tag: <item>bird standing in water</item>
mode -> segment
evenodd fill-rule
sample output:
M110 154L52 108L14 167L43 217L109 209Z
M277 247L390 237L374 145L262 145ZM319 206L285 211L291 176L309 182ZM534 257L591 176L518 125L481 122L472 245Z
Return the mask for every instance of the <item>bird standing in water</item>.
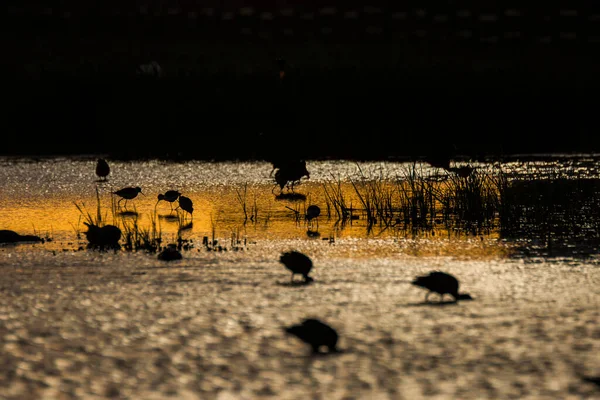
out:
M179 260L183 258L181 252L176 248L178 247L174 244L170 244L160 252L157 257L159 260L166 261L170 261Z
M303 320L301 324L293 325L284 329L286 333L293 335L311 346L313 354L320 353L322 348L326 347L329 353L333 353L338 352L337 345L339 335L334 328L317 319L311 318Z
M109 225L99 226L93 223L83 222L89 229L84 233L88 241L88 248L93 248L102 250L113 249L120 249L119 241L122 237L122 233L121 229L114 225Z
M178 200L179 204L177 208L180 208L190 214L191 218L192 220L193 218L193 210L194 212L193 204L192 200L188 197L181 195L180 195Z
M455 302L459 300L473 300L470 295L465 293L459 294L459 281L453 276L447 273L439 271L434 271L426 275L417 277L410 283L416 286L428 289L425 299L427 303L430 294L434 292L440 294L440 303L443 299L444 294L449 294L453 297Z
M96 165L95 170L96 175L99 177L99 181L107 181L107 178L110 173L110 167L108 163L105 159L101 158L100 157L97 161Z
M313 204L308 207L306 211L305 218L308 222L310 225L314 219L317 221L317 229L318 227L318 218L321 212L321 210L319 206Z
M158 200L156 204L157 206L160 201L166 201L170 203L171 207L171 211L173 211L173 203L178 199L181 194L179 191L175 190L169 190L162 194L158 194Z
M306 167L306 161L302 160L297 161L286 163L280 166L275 173L275 179L276 183L280 188L280 192L283 192L284 187L288 186L293 193L294 190L294 185L300 182L300 181L305 175L308 180L311 177Z
M127 206L127 201L136 198L139 193L143 194L141 188L139 187L127 187L120 189L112 193L120 197L121 197L118 202L118 206L122 200L125 200L125 209Z
M297 274L301 274L304 279L304 283L309 283L315 280L308 275L312 269L313 265L312 261L309 257L302 253L294 250L282 253L279 260L286 268L292 272L291 278L291 282L294 283L294 276Z

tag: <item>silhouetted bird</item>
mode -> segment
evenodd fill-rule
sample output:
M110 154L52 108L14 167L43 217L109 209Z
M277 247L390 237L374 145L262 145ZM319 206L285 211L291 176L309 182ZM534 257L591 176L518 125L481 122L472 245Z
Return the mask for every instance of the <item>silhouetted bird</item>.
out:
M119 241L122 235L121 229L113 225L105 225L101 227L97 225L84 222L88 229L85 233L88 243L88 248L96 248L101 250L110 249L116 249L120 248Z
M326 347L330 353L338 352L337 346L338 338L338 334L335 329L317 319L305 319L302 323L288 327L284 329L286 333L293 335L311 346L313 353L319 353L322 347Z
M310 221L320 216L321 211L319 206L315 205L311 205L307 208L305 216L306 220Z
M14 231L10 230L0 230L0 243L7 243L30 242L45 242L41 237L33 235L21 235Z
M450 168L450 158L443 155L433 155L425 158L424 161L431 165L433 167L437 168L441 168L447 170Z
M442 301L444 294L450 294L456 301L461 300L469 300L473 298L468 294L459 294L459 282L455 277L447 273L438 271L434 271L426 275L418 277L410 283L416 286L428 289L425 299L425 301L428 301L429 295L434 292L440 295L440 301Z
M275 177L276 185L279 185L281 193L288 184L293 193L294 185L300 181L304 176L310 179L310 175L306 167L306 163L303 159L299 161L286 163L280 166L275 173Z
M118 206L122 200L125 200L125 208L127 205L127 201L136 198L139 193L143 194L141 188L139 187L126 187L111 193L118 195L117 196L121 197L118 202Z
M463 166L459 167L452 167L447 170L456 173L459 177L466 178L472 174L475 170L473 167L469 166Z
M587 382L590 383L594 384L599 387L600 387L600 376L582 376L582 379Z
M441 168L447 170L450 168L450 163L452 158L455 157L456 151L456 146L453 144L446 141L441 142L434 145L431 152L425 156L423 160L428 163L433 167L437 168Z
M436 151L424 157L423 161L429 163L432 167L444 169L448 172L452 172L461 177L465 178L469 176L475 170L471 166L453 167L451 165L451 161L453 157L455 157L454 145L448 145L448 147L441 147Z
M272 164L272 168L269 175L271 177L275 171L283 166L285 166L288 161L288 159L283 157L271 157L270 162Z
M178 208L180 208L185 211L189 213L192 219L193 217L193 210L194 212L193 204L192 200L186 196L180 195L178 200L179 204Z
M173 210L173 203L178 199L181 194L179 191L175 190L169 190L162 194L158 194L158 200L156 204L157 206L160 201L165 201L169 202L171 206L171 210Z
M170 261L182 259L182 255L175 244L169 244L168 246L159 253L157 257L159 260L166 261Z
M279 260L286 268L292 272L291 279L293 283L295 274L300 274L303 276L305 284L313 281L313 278L308 275L310 272L313 266L312 260L309 257L302 253L294 250L282 253Z
M106 181L108 176L110 173L110 167L108 163L105 159L101 158L97 160L95 171L96 175L103 181Z
M278 154L269 158L269 160L272 165L272 169L269 176L272 176L275 171L282 168L287 169L296 167L300 166L304 163L305 167L305 161L301 159L297 158L286 153L282 155Z

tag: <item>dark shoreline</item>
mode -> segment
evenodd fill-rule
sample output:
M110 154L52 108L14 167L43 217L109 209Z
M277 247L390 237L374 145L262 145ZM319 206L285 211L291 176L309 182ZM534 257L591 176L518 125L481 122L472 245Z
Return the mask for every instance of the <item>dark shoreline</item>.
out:
M249 77L245 79L135 79L86 80L65 78L60 80L12 82L4 94L9 101L4 108L3 131L7 139L0 149L0 155L108 154L116 158L215 159L266 159L278 155L299 156L303 158L376 159L407 157L444 152L467 155L474 158L515 154L580 152L589 153L600 151L600 135L595 134L597 121L591 89L501 86L502 80L482 77L481 82L494 82L494 88L478 87L474 77L470 82L450 80L443 86L425 85L374 78L360 80L358 76L323 75L315 77L290 77L282 86L274 77Z
M523 4L508 8L504 4L448 3L417 4L345 2L328 6L311 2L258 3L214 1L199 6L196 2L179 2L177 7L164 7L163 2L127 4L112 1L93 6L70 0L55 8L36 4L9 7L9 13L0 19L8 32L0 41L6 49L0 70L3 90L2 129L5 138L0 155L106 153L115 158L213 159L262 159L277 156L348 159L383 159L449 153L475 158L532 153L599 152L600 146L596 106L600 85L600 19L590 7L574 6L565 0L546 4ZM161 76L138 76L139 67L156 61ZM279 81L278 56L286 59L284 81Z

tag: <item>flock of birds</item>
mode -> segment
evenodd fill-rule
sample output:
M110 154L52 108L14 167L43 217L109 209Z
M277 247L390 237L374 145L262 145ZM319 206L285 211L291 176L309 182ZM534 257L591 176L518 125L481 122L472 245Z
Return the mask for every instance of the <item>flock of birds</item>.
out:
M194 209L192 200L188 197L176 190L169 190L164 193L158 194L157 206L160 201L165 201L171 204L171 211L175 211L177 209L181 209L187 212L193 220L193 213ZM124 206L126 209L128 200L133 200L140 194L144 195L140 186L129 186L112 192L112 194L116 195L120 198L117 204L121 207L121 202L125 201ZM99 158L96 163L95 172L99 179L99 182L106 182L111 171L110 167L106 159ZM172 204L178 201L178 205L175 209Z
M119 241L123 235L120 228L114 225L107 225L99 226L92 223L84 222L89 229L84 233L88 241L88 247L103 250L120 248ZM171 207L171 212L181 209L189 215L192 221L194 208L192 200L177 190L168 190L164 193L158 194L156 208L161 201L165 201L169 203ZM127 186L110 193L119 197L117 206L121 208L121 202L125 201L123 205L127 210L127 202L134 199L140 194L144 195L140 186ZM95 172L98 178L98 182L107 182L111 169L106 159L100 158L96 161ZM159 259L168 261L173 260L180 259L181 255L177 249L173 249L173 246L167 246L158 256ZM173 207L175 202L177 202L177 207Z
M315 354L328 353L336 353L340 351L337 346L339 335L333 327L316 318L308 318L297 324L284 328L285 332L296 337L309 345ZM452 296L454 302L461 300L472 300L471 296L466 293L459 293L459 280L450 274L440 271L433 271L426 275L416 277L410 284L427 290L424 302L429 302L430 295L436 292L439 296L439 301L443 303L444 295ZM286 160L272 160L273 167L269 176L274 176L275 181L281 192L286 188L293 193L294 187L303 177L310 177L304 160ZM305 254L295 250L282 252L278 261L291 273L291 285L307 285L315 281L310 274L313 269L313 261ZM88 229L87 236L90 243L95 242L107 247L116 245L121 235L119 228L109 225L98 227L87 223ZM156 206L163 200L170 204L172 212L180 208L192 215L193 211L193 201L176 190L169 190L158 195ZM131 186L117 190L111 193L120 197L118 205L124 200L127 208L127 201L135 199L139 194L143 194L141 188ZM159 254L158 259L166 261L178 260L183 257L174 245L169 245ZM106 181L110 172L110 167L105 159L97 159L96 173L100 181ZM321 211L317 205L311 205L307 208L305 218L310 222L317 219ZM302 281L295 280L296 275L302 275ZM177 201L178 207L173 206Z
M168 201L171 205L171 212L180 209L187 212L193 220L193 210L194 212L193 202L189 197L185 196L176 190L168 190L167 192L158 195L157 206L160 201ZM132 186L128 187L124 187L111 193L120 197L117 203L118 206L120 206L121 201L125 200L124 208L127 208L127 201L136 198L140 194L144 194L141 188ZM174 209L172 204L176 201L178 202L178 206Z
M338 334L334 328L318 319L308 318L298 324L285 328L285 332L296 337L309 345L315 354L325 353L336 353L341 351L337 348ZM440 271L433 271L426 275L417 276L410 284L427 290L424 302L429 303L429 296L434 293L439 294L439 302L442 303L445 295L450 295L455 303L461 300L474 300L470 294L459 292L460 283L456 277L448 273ZM303 277L301 284L309 284L315 280L309 275L313 267L313 262L307 255L295 250L291 250L282 253L279 260L291 273L291 282L295 283L294 278L297 273Z
M285 332L298 338L310 346L314 354L321 354L324 350L328 353L336 353L340 352L337 346L339 336L335 329L321 320L314 318L308 318L297 324L284 328ZM451 274L441 271L433 271L428 274L417 277L409 283L415 286L426 289L425 302L429 302L430 295L434 293L439 294L439 301L443 302L445 294L451 296L454 302L473 299L469 293L459 293L459 280ZM285 160L272 160L271 176L275 171L275 180L281 194L286 187L293 192L294 186L304 177L310 177L304 160ZM282 252L279 260L291 273L291 284L295 283L294 278L297 274L304 278L299 284L310 284L315 280L309 275L313 268L313 262L307 255L295 250ZM469 167L454 168L450 166L449 156L425 159L434 167L439 167L463 177L469 176L474 170ZM317 220L321 210L317 205L311 205L307 208L305 217L307 221Z

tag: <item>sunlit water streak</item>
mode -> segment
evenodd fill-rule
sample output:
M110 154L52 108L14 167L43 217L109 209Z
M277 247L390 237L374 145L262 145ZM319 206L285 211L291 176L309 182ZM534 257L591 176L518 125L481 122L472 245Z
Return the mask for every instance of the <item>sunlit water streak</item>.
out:
M318 238L308 236L305 221L296 222L287 206L302 210L303 204L274 199L269 163L147 162L112 162L108 185L95 182L94 159L57 159L38 162L4 160L0 169L0 228L27 233L49 233L52 243L0 246L0 339L1 351L0 392L9 399L58 398L131 398L250 399L261 398L300 399L543 398L598 398L598 387L583 380L583 376L599 376L600 271L595 255L585 258L514 257L514 243L501 239L496 232L480 236L443 232L412 236L391 229L368 231L362 218L339 230L332 219L321 218ZM173 187L190 196L196 205L193 228L185 233L196 243L179 262L165 263L145 252L118 252L76 251L84 242L75 235L80 215L74 201L94 211L98 186L104 210L110 210L110 190L139 184L147 195L133 200L142 222L148 222L159 194ZM406 174L407 163L363 163L322 161L309 163L311 178L296 189L322 206L322 183L380 175ZM282 333L282 328L310 316L324 319L339 331L342 351L338 356L310 357L304 344ZM422 303L426 292L409 284L410 280L435 268L459 276L462 289L476 300L443 306ZM531 171L598 178L596 163L586 159L580 163L570 159L541 163L505 163L512 173ZM278 262L280 252L298 248L313 259L315 284L290 288L288 271ZM248 241L240 251L208 252L201 245L202 237L213 233L226 244L235 231ZM259 222L245 221L236 193L246 185L249 204L257 200ZM167 237L174 237L177 227L164 219L161 226ZM165 202L159 206L159 215L168 214L171 208Z

